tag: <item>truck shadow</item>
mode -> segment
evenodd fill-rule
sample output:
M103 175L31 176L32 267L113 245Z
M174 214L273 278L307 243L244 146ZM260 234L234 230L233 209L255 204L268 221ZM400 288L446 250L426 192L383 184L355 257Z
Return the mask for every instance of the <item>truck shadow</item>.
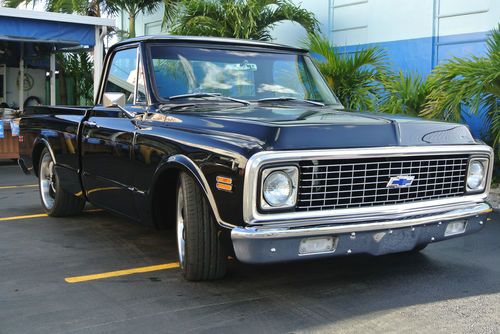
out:
M377 257L358 255L311 261L265 265L247 265L234 260L230 261L228 275L222 280L210 282L186 282L178 269L122 277L95 283L110 286L143 286L138 290L128 292L136 299L145 299L156 310L146 318L159 324L168 322L169 330L183 332L205 328L215 329L219 332L254 332L260 329L264 332L308 331L322 326L331 327L347 320L379 312L500 292L500 260L497 255L500 248L498 241L500 225L490 222L482 232L469 236L431 245L421 253L411 254L396 254ZM96 247L104 241L112 246L122 262L129 256L133 259L143 259L143 265L176 261L176 245L173 231L156 231L130 222L104 212L82 217L79 224L67 227L82 240L84 234L98 237L84 248Z

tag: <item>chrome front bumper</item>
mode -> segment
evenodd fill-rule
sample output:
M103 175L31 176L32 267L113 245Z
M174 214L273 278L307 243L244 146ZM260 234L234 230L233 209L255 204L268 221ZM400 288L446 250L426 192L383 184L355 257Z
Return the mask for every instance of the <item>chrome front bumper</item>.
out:
M284 224L278 224L244 227L237 227L232 230L231 235L236 256L240 261L250 263L266 263L286 261L315 257L323 257L362 253L377 255L408 251L419 245L465 235L479 231L482 227L492 209L487 202L470 204L424 215L412 216L394 220L360 222L353 216L354 223L338 223L327 219L319 220L314 223L308 221L307 226L297 227L297 221L288 227ZM299 247L301 240L306 237L332 236L337 238L338 242L335 250L325 254L299 254ZM464 220L467 222L465 231L461 234L450 236L445 236L447 223Z

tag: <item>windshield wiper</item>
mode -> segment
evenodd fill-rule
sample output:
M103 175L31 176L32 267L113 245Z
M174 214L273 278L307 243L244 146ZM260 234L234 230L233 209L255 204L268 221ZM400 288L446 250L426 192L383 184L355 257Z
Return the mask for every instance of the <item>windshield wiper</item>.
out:
M186 94L171 96L170 95L169 100L174 100L192 98L204 98L209 97L221 99L239 103L246 105L250 105L250 102L245 100L238 99L226 96L224 96L219 93L189 93L191 94Z
M307 103L312 104L316 106L320 106L324 108L325 104L321 102L303 99L292 97L280 96L282 97L277 97L265 98L257 100L257 102L265 102L284 101L295 101Z
M176 110L180 109L191 108L196 108L197 105L193 103L186 103L188 104L183 104L167 105L163 105L156 111L161 112L167 112Z

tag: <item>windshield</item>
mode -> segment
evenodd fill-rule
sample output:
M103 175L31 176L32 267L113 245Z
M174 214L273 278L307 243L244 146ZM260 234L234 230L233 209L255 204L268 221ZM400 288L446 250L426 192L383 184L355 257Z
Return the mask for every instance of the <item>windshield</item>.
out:
M309 57L297 54L227 50L193 47L151 46L152 65L157 93L161 99L165 100L180 95L198 93L216 93L224 96L253 101L276 98L289 97L298 100L306 100L319 102L329 105L339 103L321 76Z

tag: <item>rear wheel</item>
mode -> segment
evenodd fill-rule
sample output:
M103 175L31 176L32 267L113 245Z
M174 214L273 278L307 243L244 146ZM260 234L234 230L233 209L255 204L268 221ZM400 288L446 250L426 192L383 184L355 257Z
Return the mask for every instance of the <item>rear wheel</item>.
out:
M185 278L192 281L210 280L220 278L225 275L227 257L210 207L201 190L192 178L185 173L181 173L180 176L177 191L177 207L176 230L179 260L182 271Z
M60 186L59 180L52 157L48 149L45 147L41 154L39 166L39 190L42 204L46 212L51 216L68 216L77 214L81 212L85 204L85 199L77 197L63 190Z

